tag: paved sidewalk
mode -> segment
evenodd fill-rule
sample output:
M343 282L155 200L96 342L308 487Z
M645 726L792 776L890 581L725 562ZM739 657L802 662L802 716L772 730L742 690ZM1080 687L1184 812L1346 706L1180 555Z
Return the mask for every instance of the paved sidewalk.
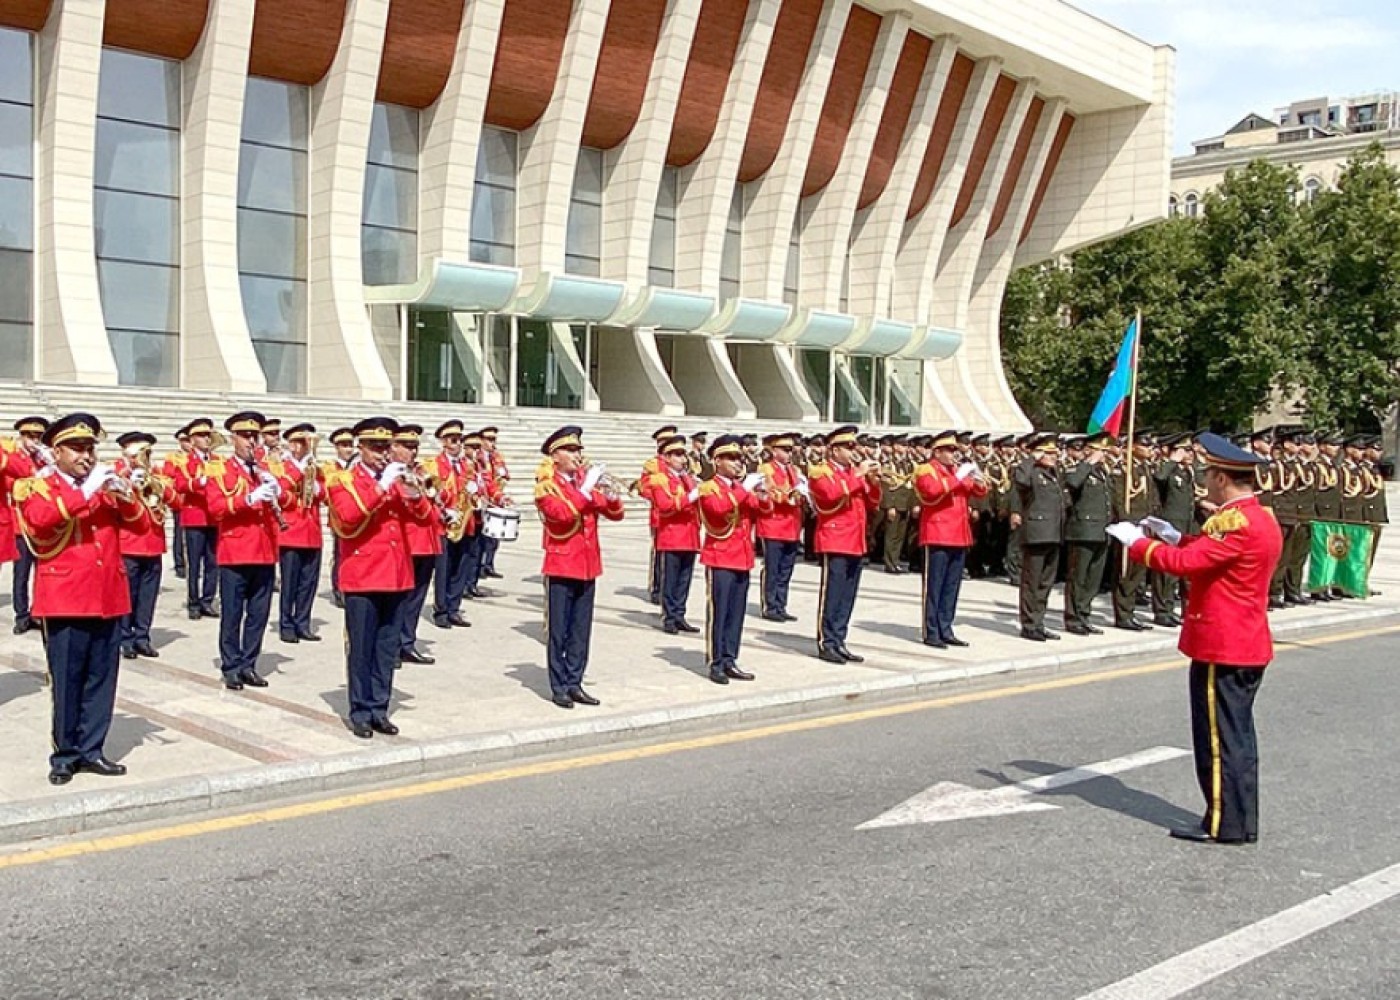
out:
M837 666L815 659L814 621L818 567L798 565L791 607L798 623L778 626L757 618L755 589L740 663L758 680L718 687L707 680L700 636L667 636L659 630L659 615L645 600L647 538L644 520L634 516L621 525L603 525L606 574L601 583L587 686L604 705L565 712L550 704L541 641L541 587L536 526L526 523L520 542L502 547L497 563L507 579L483 583L492 596L465 606L473 628L442 631L423 621L419 644L438 658L434 666L407 666L396 675L394 720L403 730L401 737L357 740L346 729L341 615L324 599L315 617L325 642L283 645L271 630L260 665L271 687L234 693L223 689L216 666L217 620L188 621L183 610L183 583L167 568L154 633L161 659L122 661L117 716L106 750L131 768L125 779L80 775L61 789L47 784L49 706L39 634L12 636L6 612L0 653L0 842L77 831L691 728L824 710L856 700L907 695L992 674L1057 668L1174 649L1177 631L1159 628L1139 635L1106 628L1106 635L1035 645L1017 637L1016 591L1004 582L965 583L957 631L972 644L967 650L933 651L919 644L920 579L867 571L848 644L868 658L866 664ZM1400 543L1387 532L1373 582L1384 596L1280 612L1274 622L1280 638L1400 613ZM704 623L704 575L698 571L689 603L694 623ZM8 612L10 572L0 571L0 605ZM1061 596L1057 589L1048 621L1057 625ZM1112 616L1101 598L1099 623Z

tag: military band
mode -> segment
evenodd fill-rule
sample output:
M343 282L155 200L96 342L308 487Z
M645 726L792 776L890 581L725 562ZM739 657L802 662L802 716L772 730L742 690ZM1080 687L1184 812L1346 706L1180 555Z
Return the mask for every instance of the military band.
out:
M716 474L697 488L699 518L705 534L701 557L707 576L706 657L710 681L725 685L731 680L752 681L756 676L738 665L751 573L754 562L754 529L758 517L772 509L766 475L757 468L750 470L743 440L735 435L720 435L709 450Z

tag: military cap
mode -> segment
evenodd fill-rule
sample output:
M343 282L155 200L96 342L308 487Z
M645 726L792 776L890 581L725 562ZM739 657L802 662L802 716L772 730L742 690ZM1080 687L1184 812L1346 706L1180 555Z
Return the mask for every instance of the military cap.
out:
M1047 432L1034 435L1030 435L1031 439L1029 446L1033 452L1041 452L1058 453L1059 449L1058 435L1052 432Z
M804 443L808 446L824 446L827 442L827 436L819 433L807 436Z
M1361 448L1365 448L1369 439L1367 435L1358 434L1348 438L1345 442L1345 447Z
M224 421L224 429L232 433L249 432L260 433L267 422L264 415L256 411L248 410L235 413Z
M690 438L692 442L703 442L708 439L708 432L702 429L691 433Z
M489 439L494 440L499 434L499 428L496 426L487 426L480 429L477 433L484 439Z
M1269 441L1271 442L1275 439L1278 428L1274 427L1265 427L1263 428L1255 428L1250 434L1249 439L1251 442L1258 441Z
M745 447L756 447L759 443L759 439L757 435L752 433L748 433L741 436L741 445Z
M88 413L76 412L62 417L48 425L44 432L42 439L44 443L52 447L71 442L102 440L105 436L100 423L96 417Z
M653 440L658 442L664 438L668 438L674 436L678 433L678 428L674 425L668 424L658 428L652 432L651 436Z
M542 454L549 455L555 451L565 449L582 450L581 438L582 428L575 425L565 425L554 432L545 440L541 448Z
M434 433L435 437L440 440L452 436L462 436L465 431L464 423L460 420L452 419L445 422L438 427Z
M1155 445L1157 441L1156 433L1152 430L1139 430L1134 433L1133 442L1137 444L1151 446Z
M396 427L392 438L397 442L419 444L423 432L423 426L415 424L401 424Z
M208 418L197 418L188 424L184 429L188 435L192 437L196 435L205 434L211 434L214 428L212 420Z
M1115 442L1114 436L1106 432L1101 432L1091 435L1087 435L1085 439L1085 447L1091 450L1098 451L1107 451Z
M333 444L348 443L353 442L354 438L354 433L352 429L348 427L341 427L334 430L330 436L330 440Z
M948 429L930 436L930 441L928 446L935 449L948 448L957 448L959 444L958 436L956 430Z
M140 431L129 431L120 435L115 439L118 446L124 450L136 446L153 446L157 443L157 439L154 435Z
M687 449L687 445L686 438L682 435L676 434L662 438L657 441L657 449L658 453L663 455L675 452L685 453Z
M765 436L763 442L764 446L770 448L793 448L797 442L795 435L788 433L778 433Z
M895 442L897 435L890 433L879 437L878 442L881 446L886 446L891 445Z
M47 431L50 423L44 416L29 416L17 420L13 426L14 430L21 433L30 433L42 435Z
M993 440L992 444L997 447L1007 447L1014 446L1017 441L1017 436L1013 434L1005 434Z
M480 434L476 432L470 432L462 436L462 442L463 447L479 448L483 443Z
M724 434L717 437L715 441L709 446L708 453L712 459L727 457L741 457L744 438L739 435L731 434Z
M976 445L990 445L992 440L990 433L981 433L972 437L971 444Z
M841 445L855 445L859 443L858 436L858 428L854 425L843 425L831 431L825 438L825 442L828 446Z
M174 431L174 436L177 441L178 442L188 441L190 435L189 430L189 426L188 424Z
M1073 434L1065 436L1063 443L1066 448L1077 450L1087 447L1089 439L1087 435L1081 434Z
M1258 465L1267 464L1269 460L1244 449L1222 435L1206 432L1199 436L1198 441L1204 450L1206 463L1209 467L1238 472L1252 471Z
M1341 445L1343 440L1341 435L1334 431L1318 437L1318 443L1328 445Z
M281 423L279 418L272 417L265 419L260 429L263 432L281 432Z
M393 418L386 416L373 416L357 422L352 428L352 432L359 441L390 441L398 430L398 424Z
M961 430L956 432L956 437L959 444L965 446L970 445L973 437L973 432L969 430Z
M315 435L316 431L315 426L309 423L303 422L294 425L288 428L283 435L286 440L291 441L307 438Z

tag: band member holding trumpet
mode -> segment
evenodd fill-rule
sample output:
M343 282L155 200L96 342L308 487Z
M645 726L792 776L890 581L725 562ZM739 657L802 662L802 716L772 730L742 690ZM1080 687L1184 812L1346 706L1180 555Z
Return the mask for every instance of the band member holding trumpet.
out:
M94 416L75 412L57 420L47 429L42 442L54 451L56 469L50 476L19 480L14 494L19 522L38 560L33 614L43 621L53 712L49 782L64 785L79 771L106 776L123 776L127 768L106 758L103 746L111 724L119 670L120 622L131 609L124 564L116 558L120 518L136 514L140 503L129 484L119 478L111 467L96 462L95 445L103 430Z
M858 592L863 561L867 546L867 520L880 510L881 491L878 464L868 459L857 462L857 428L849 424L832 431L826 439L827 460L809 469L812 504L816 512L815 549L823 561L817 634L819 659L832 663L863 662L864 658L851 652L845 645L849 624Z
M208 510L218 530L217 555L223 604L219 633L220 664L225 688L241 691L244 686L266 687L268 682L256 671L270 612L275 570L278 557L278 529L284 521L281 507L291 502L272 470L254 458L265 419L255 411L243 411L228 418L223 426L231 435L234 456L227 460L215 457L204 463L205 495Z
M416 482L409 479L410 465L391 461L391 443L399 427L392 418L380 416L360 421L354 428L360 459L351 470L333 472L327 485L332 527L344 544L341 580L345 601L349 722L354 736L369 740L375 732L396 736L400 729L388 719L394 670L399 661L403 606L414 584L406 526L409 519L429 517L431 505Z
M685 438L678 434L658 439L657 466L644 482L643 494L652 506L653 549L660 558L659 592L661 599L663 631L669 634L698 633L699 629L687 621L687 606L696 558L700 551L700 522L697 504L697 481L690 472Z
M152 468L151 450L157 440L154 435L141 432L128 432L117 438L123 454L114 467L117 476L128 483L140 503L121 512L118 540L130 590L131 610L123 619L121 630L121 647L123 658L133 659L138 656L154 658L159 655L151 641L151 628L162 575L162 558L166 548L165 523L177 496L174 484Z
M505 491L510 479L509 470L498 446L499 427L487 425L478 432L481 443L479 464L486 483L486 492L500 502L505 502ZM503 575L496 570L495 561L500 541L483 533L480 538L480 560L479 577L500 579Z
M276 468L279 484L287 498L283 519L286 526L278 535L281 587L279 597L279 637L282 642L319 641L321 637L311 629L311 612L319 581L323 543L321 520L324 492L322 477L314 455L317 439L314 424L300 423L286 429L284 457L267 463L269 470Z
M443 545L443 508L438 507L439 499L436 477L423 469L419 462L418 455L423 428L413 424L400 424L394 434L390 446L390 462L404 464L409 471L404 475L403 484L419 491L431 502L427 505L416 505L406 511L404 524L412 566L413 586L404 603L401 626L398 658L400 663L433 664L435 659L417 648L418 629L427 595Z
M932 441L932 461L919 465L913 472L913 485L919 504L918 541L924 551L922 640L925 645L939 649L969 645L953 633L953 624L967 553L973 543L969 499L986 497L988 486L977 464L963 460L954 431L944 431Z
M756 534L762 548L763 566L760 576L762 617L768 621L791 622L798 619L787 610L790 583L799 552L804 504L810 496L807 478L792 462L792 452L797 442L792 434L773 434L763 440L771 458L758 468L765 478L770 505L757 513Z
M753 680L755 676L737 665L747 604L747 598L754 558L753 538L756 518L772 510L766 475L758 470L745 475L745 456L741 436L720 435L709 450L717 474L697 488L700 519L706 533L700 558L706 568L707 590L706 646L709 679L716 684Z
M52 466L52 456L42 440L50 422L42 416L31 416L15 421L14 428L19 434L13 447L5 450L0 482L5 488L5 509L8 514L12 485L22 478L45 474L44 470ZM1 560L14 562L12 581L12 604L14 612L14 633L20 635L35 627L32 619L31 581L34 563L33 553L12 520L4 530L4 538L0 540L0 546L7 556L10 545L14 546L13 557Z
M581 687L588 662L596 582L603 570L597 524L599 516L616 522L623 519L624 509L620 491L601 465L582 471L581 427L565 425L549 436L540 449L553 463L553 472L536 483L535 500L543 525L547 660L553 703L569 710L575 704L596 705L600 702Z
M662 583L664 566L661 551L658 547L656 538L660 520L660 511L652 504L649 514L649 529L651 540L649 554L647 591L649 603L659 607L663 606ZM677 435L679 429L671 423L654 430L651 435L658 448L657 454L645 460L638 482L644 499L649 499L646 495L652 477L663 470L665 464L660 454L661 443ZM697 530L696 552L699 547Z
M211 517L206 497L207 480L203 471L205 464L213 458L213 423L208 418L197 418L183 428L189 435L191 449L174 468L175 487L180 496L181 522L186 544L186 564L187 610L190 620L220 616L215 607L218 582L216 559L217 530Z
M322 464L320 468L323 485L332 471L348 471L358 459L357 450L353 431L348 427L341 427L332 432L330 440L335 452L335 458ZM338 581L342 555L342 548L339 537L332 534L332 564L331 568L332 604L337 608L344 608L343 595Z
M440 628L469 627L471 623L462 615L460 608L466 592L468 575L472 570L469 561L475 542L473 534L474 503L467 487L475 479L475 472L463 450L464 426L460 420L448 420L434 432L442 448L436 460L438 499L443 509L444 541L435 569L433 624Z

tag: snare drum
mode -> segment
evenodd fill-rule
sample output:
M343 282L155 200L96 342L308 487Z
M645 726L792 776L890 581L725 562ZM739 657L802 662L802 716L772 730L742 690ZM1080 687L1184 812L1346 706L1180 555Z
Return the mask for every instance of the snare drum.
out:
M517 509L495 506L489 506L484 509L482 530L483 536L506 542L515 541L519 535L521 515Z

